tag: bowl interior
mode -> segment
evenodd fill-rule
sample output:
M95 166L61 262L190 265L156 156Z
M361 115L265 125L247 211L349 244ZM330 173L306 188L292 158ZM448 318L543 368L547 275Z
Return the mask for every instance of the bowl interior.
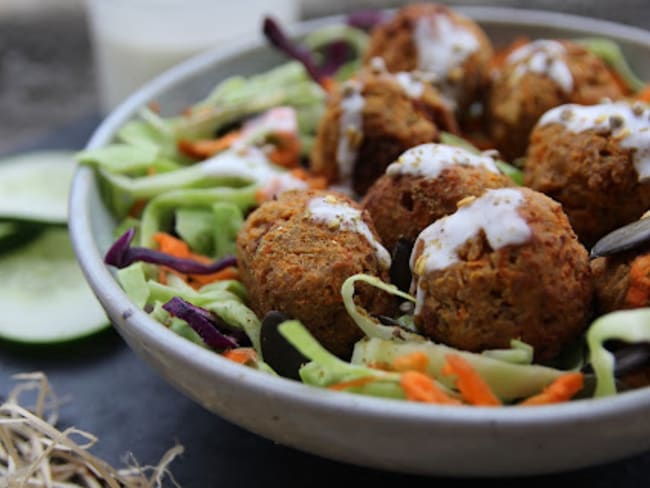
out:
M75 249L87 279L119 331L131 347L177 388L212 411L252 431L276 441L331 458L362 465L414 473L461 475L506 475L542 473L586 466L611 460L650 449L650 424L645 420L650 406L650 388L613 397L531 409L438 408L318 390L298 383L249 370L202 349L167 330L131 304L101 260L113 239L114 220L101 201L91 169L79 168L71 194L71 233ZM94 149L110 142L117 131L142 106L155 99L164 114L172 115L205 96L218 82L230 76L256 74L284 61L284 56L259 43L244 43L201 55L170 70L134 94L102 123L87 146ZM520 35L532 38L567 38L605 36L617 41L630 64L641 78L650 80L650 33L638 29L578 17L533 11L475 7L458 9L479 22L496 45L503 45ZM292 29L298 35L339 19L329 18L301 24Z

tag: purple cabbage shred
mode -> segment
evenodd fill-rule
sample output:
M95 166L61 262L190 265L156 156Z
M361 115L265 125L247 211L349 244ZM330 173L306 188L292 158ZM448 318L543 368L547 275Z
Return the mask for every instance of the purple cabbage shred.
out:
M240 347L240 344L248 339L242 331L235 329L228 330L227 333L219 330L219 326L225 328L229 326L218 319L218 317L207 310L196 306L186 301L179 297L174 297L163 305L163 309L173 315L187 322L190 327L200 336L208 347L215 349L228 349Z
M290 39L276 20L268 16L264 18L263 27L263 32L268 41L274 46L292 58L302 63L311 78L316 82L323 85L324 80L332 76L348 59L349 46L347 42L343 40L336 40L325 46L323 60L320 66L316 61L312 52L307 48Z
M305 47L298 44L290 39L276 20L268 16L263 20L263 32L268 41L274 46L292 58L302 63L308 73L313 80L320 84L322 80L323 76L314 59L310 50Z
M120 269L139 261L165 266L181 273L192 274L208 274L217 272L232 266L236 266L237 262L235 257L229 256L209 264L205 264L189 258L180 258L152 249L144 247L130 246L135 234L135 229L131 228L117 239L105 255L104 262L109 265L114 266Z

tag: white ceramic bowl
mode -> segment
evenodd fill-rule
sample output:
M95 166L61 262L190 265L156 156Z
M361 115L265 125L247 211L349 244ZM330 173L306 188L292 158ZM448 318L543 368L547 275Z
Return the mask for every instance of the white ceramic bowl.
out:
M111 232L115 223L100 200L92 170L81 167L75 178L71 198L71 232L74 246L87 279L118 330L130 347L175 387L211 411L251 431L285 445L333 459L365 466L410 473L467 476L492 476L546 473L584 467L621 458L650 449L650 387L613 397L532 408L489 408L433 406L372 398L314 388L247 369L199 347L161 326L130 302L101 260L113 238ZM208 53L172 69L133 95L102 123L87 146L92 149L110 143L117 129L132 117L136 109L154 98L166 112L174 113L206 95L215 83L231 75L258 73L282 61L284 57L263 44L250 43ZM462 12L477 20L498 45L522 34L531 38L607 36L619 42L626 56L642 79L650 79L650 33L639 29L574 16L496 8L460 8ZM325 19L296 26L297 35L335 19Z

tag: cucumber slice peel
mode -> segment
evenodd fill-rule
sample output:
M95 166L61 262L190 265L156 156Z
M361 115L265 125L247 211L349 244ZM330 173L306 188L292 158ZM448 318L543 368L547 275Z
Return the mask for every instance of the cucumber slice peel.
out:
M88 286L78 265L65 227L46 227L39 236L22 246L0 255L0 338L11 341L32 344L61 343L84 337L108 327L109 322L102 308Z
M64 224L67 220L68 210L68 196L76 163L73 151L34 151L15 156L0 159L0 218Z

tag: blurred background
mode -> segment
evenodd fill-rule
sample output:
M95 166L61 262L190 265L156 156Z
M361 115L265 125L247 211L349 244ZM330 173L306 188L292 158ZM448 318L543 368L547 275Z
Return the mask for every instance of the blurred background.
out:
M0 154L31 146L46 135L75 123L95 124L99 120L100 108L98 91L93 63L93 53L84 0L1 0L0 8ZM534 9L544 9L590 16L650 28L648 0L619 0L615 2L600 0L463 0L441 2L453 5L478 5L485 4ZM358 9L389 7L408 3L404 1L372 0L296 0L297 18L309 18ZM243 6L254 0L239 0ZM225 5L222 0L214 0L216 4Z

